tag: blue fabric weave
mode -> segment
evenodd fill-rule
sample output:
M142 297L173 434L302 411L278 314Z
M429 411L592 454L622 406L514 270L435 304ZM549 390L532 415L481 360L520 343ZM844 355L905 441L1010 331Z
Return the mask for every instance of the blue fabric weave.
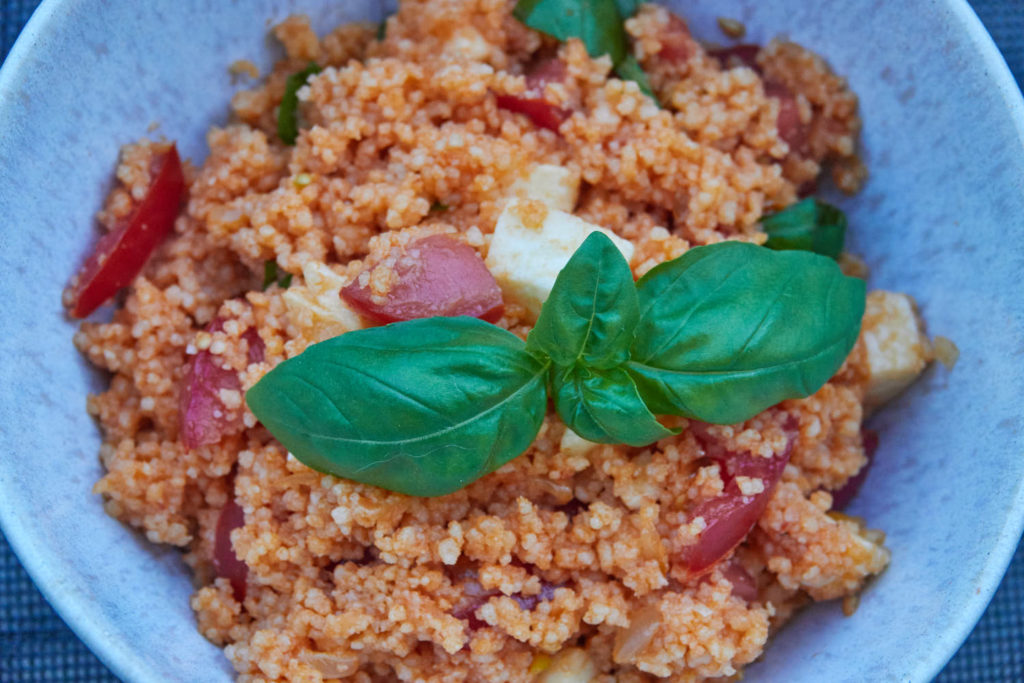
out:
M0 533L0 683L108 683L118 681L65 625L39 593ZM1001 585L983 617L961 649L936 679L936 683L1024 683L1024 546L1022 542ZM1024 85L1024 3L1020 0L972 0L972 5L992 35L1019 83ZM0 5L0 58L5 57L21 29L37 5L39 0L1 0Z

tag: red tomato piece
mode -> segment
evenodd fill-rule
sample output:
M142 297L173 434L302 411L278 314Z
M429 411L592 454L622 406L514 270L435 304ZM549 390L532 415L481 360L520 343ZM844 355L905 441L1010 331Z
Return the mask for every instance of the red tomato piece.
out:
M744 600L749 603L756 601L758 596L758 590L756 581L743 566L734 560L725 564L721 569L723 575L732 585L732 594Z
M239 602L243 602L246 595L248 567L245 563L239 560L232 546L231 535L232 531L244 525L244 512L235 500L230 500L221 511L216 525L213 561L214 570L219 577L227 578L231 584L235 599Z
M858 473L852 477L840 488L832 492L833 500L832 509L837 510L843 510L850 504L861 488L867 476L875 455L879 441L878 434L872 430L862 429L862 441L867 461Z
M146 195L127 218L100 239L93 253L85 262L71 282L70 316L77 318L86 317L123 287L128 285L142 269L154 249L172 229L184 195L185 185L180 160L173 142L166 150L155 155L151 162L150 172L152 180Z
M179 399L179 414L182 441L187 449L218 443L225 434L235 431L240 423L240 413L224 405L220 395L221 390L241 391L241 383L235 370L221 367L216 356L207 350L200 350L188 361ZM223 321L216 319L206 328L209 333L223 330Z
M566 79L566 66L560 59L550 58L537 64L526 76L526 91L519 95L510 95L504 94L496 96L498 107L526 115L535 125L557 132L561 123L569 117L570 113L546 101L544 95L544 88L549 83L560 83Z
M504 307L501 291L487 267L474 249L450 236L438 234L420 239L402 248L396 247L388 260L395 277L393 285L382 301L374 299L366 278L362 275L341 290L341 297L363 315L381 323L386 323L437 316L471 316L494 322L501 317Z
M687 61L697 53L698 47L684 20L674 14L670 14L669 22L660 35L661 50L657 53L659 57L665 60L678 63Z
M712 570L717 563L743 541L763 513L789 459L795 438L791 433L784 451L768 459L747 453L725 452L710 456L720 465L724 488L721 494L699 504L690 515L691 520L702 517L706 525L696 543L685 547L676 559L687 569L689 579L697 578ZM763 490L758 493L746 495L742 492L737 481L739 476L762 480Z
M260 363L264 361L265 357L265 345L255 327L249 327L240 337L248 342L247 359L249 364Z
M738 63L750 68L760 74L761 69L756 60L757 55L761 49L761 46L754 44L740 44L729 47L709 50L707 53L716 58L726 67L731 67L733 64Z
M777 98L779 102L779 112L777 118L777 127L780 137L789 144L791 150L796 151L801 150L805 147L808 136L807 126L802 123L796 98L786 86L772 81L766 81L764 87L766 96Z

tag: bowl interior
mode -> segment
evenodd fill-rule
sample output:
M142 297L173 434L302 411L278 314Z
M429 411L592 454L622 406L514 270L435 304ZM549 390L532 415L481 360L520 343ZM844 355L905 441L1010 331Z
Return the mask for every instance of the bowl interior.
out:
M887 532L893 566L866 589L855 617L845 619L835 603L810 608L779 634L746 680L818 681L929 680L955 651L981 613L1005 569L1024 524L1024 468L1020 386L1024 385L1024 303L1016 295L1024 262L1024 105L1008 71L976 17L961 0L877 3L869 10L858 4L700 0L676 3L698 37L725 43L713 21L722 15L745 21L749 40L762 42L782 33L824 55L861 97L864 151L872 177L860 196L842 202L850 217L852 246L872 267L870 286L910 292L920 303L931 333L952 337L962 352L954 372L932 367L914 388L873 419L882 439L876 465L852 511ZM50 0L36 13L0 73L0 117L7 125L0 142L0 255L6 334L0 336L0 432L0 523L31 574L64 618L121 678L132 681L229 680L231 669L221 652L198 634L188 601L192 585L176 551L156 548L106 515L90 487L100 475L97 428L84 410L85 396L105 383L72 348L73 325L62 314L60 291L97 238L92 217L105 197L120 145L146 135L151 123L197 163L204 159L206 128L226 122L232 85L226 65L246 57L265 70L275 57L266 33L270 23L296 11L310 14L320 30L354 19L379 20L385 9L373 0L328 3L321 0L256 0L242 4L171 0L129 4Z

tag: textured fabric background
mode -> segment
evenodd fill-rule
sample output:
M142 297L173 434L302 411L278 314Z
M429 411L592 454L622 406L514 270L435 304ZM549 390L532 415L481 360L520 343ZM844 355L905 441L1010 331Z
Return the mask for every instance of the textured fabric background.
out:
M39 593L0 533L0 683L56 682L107 683L117 680L65 625ZM965 644L938 677L935 683L1024 683L1024 544L1020 544L1007 574L985 614ZM1024 0L973 0L972 4L1004 55L1019 84L1024 83ZM0 0L0 58L5 56L39 0Z

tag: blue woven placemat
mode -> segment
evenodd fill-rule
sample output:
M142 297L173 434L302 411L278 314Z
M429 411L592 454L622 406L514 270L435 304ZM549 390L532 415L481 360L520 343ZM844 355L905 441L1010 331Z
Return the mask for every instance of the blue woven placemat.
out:
M12 552L0 531L0 683L59 682L90 683L109 683L117 680L60 619L40 594ZM936 683L1024 683L1024 546L1023 542L1018 548L1007 574L980 622L960 650L936 679ZM1019 83L1024 85L1024 3L1020 0L973 0L971 4L993 36ZM0 59L5 56L39 0L0 0Z

